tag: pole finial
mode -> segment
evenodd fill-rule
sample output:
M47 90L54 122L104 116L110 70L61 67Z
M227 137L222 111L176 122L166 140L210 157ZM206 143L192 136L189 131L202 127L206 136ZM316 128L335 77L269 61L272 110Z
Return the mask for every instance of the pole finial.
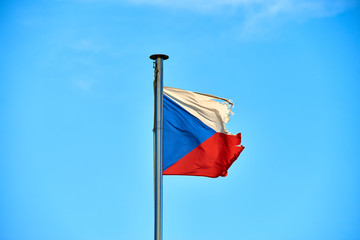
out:
M168 59L170 57L164 54L154 54L150 56L150 59L155 60L160 57L161 58L164 60Z

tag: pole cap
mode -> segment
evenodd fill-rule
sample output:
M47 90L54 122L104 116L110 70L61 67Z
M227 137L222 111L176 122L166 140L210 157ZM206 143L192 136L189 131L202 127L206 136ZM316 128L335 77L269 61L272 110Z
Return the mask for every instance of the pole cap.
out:
M155 60L158 58L162 58L164 60L168 59L170 57L164 54L154 54L150 56L150 59Z

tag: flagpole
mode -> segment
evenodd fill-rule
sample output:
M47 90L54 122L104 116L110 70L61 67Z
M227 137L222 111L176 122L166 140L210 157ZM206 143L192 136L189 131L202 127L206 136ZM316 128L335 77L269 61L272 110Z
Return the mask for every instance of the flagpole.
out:
M170 58L166 55L162 54L155 54L150 56L150 59L154 60L155 76L154 84L155 98L155 108L154 131L154 204L155 213L154 236L154 240L162 240L162 202L162 196L163 176L162 172L163 166L163 60Z

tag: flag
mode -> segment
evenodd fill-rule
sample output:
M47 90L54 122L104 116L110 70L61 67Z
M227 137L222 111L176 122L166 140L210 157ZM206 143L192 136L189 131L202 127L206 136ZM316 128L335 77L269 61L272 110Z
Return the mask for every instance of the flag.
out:
M238 157L244 148L241 144L241 133L233 135L226 130L225 125L230 119L232 105L234 104L229 100L210 95L182 90L168 87L163 87L163 175L188 175L212 177L226 176L228 170L232 164Z

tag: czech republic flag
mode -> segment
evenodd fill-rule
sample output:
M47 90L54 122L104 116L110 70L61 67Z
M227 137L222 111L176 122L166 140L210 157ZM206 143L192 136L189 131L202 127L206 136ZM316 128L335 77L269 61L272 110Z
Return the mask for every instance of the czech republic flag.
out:
M231 109L233 105L230 100L210 95L182 90L168 87L163 87L163 97L163 175L188 175L212 177L226 176L228 170L232 164L238 157L244 148L241 144L241 134L233 135L226 130L225 125L230 119Z

